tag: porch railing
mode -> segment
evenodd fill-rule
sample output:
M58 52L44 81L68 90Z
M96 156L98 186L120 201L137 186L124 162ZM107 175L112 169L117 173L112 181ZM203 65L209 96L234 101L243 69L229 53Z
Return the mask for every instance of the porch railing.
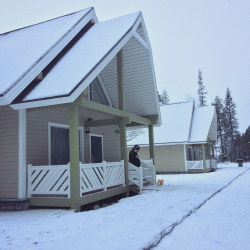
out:
M156 181L154 180L156 179L155 174L155 168L153 164L153 160L151 159L149 160L140 160L141 162L141 166L139 167L134 166L134 165L129 162L128 163L128 171L129 181L134 184L138 186L140 190L141 193L143 188L143 183L144 179L148 181L150 184L154 185Z
M187 161L188 170L204 170L203 163L202 159L201 161ZM215 168L217 168L217 161L213 159L209 160L208 158L206 161L206 169ZM211 165L210 163L211 161Z
M153 159L149 159L151 160L141 160L142 174L144 179L146 179L153 185L155 185L156 179L155 172L155 168L153 164Z
M62 165L40 166L32 166L30 163L28 166L28 197L57 197L70 198L70 165Z
M106 191L106 190L125 185L124 166L124 161L118 162L107 162L103 161L102 163L80 164L80 196L83 197L84 195L91 194L98 191Z
M137 167L129 162L128 163L128 177L130 182L138 186L140 190L140 194L142 192L143 186L143 180L142 171L142 167Z
M187 170L203 170L203 161L187 161Z

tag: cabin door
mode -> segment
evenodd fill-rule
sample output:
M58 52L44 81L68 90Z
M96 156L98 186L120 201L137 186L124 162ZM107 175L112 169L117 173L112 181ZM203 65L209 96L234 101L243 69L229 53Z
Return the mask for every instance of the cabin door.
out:
M90 162L93 163L101 163L103 160L103 136L101 135L96 135L90 134L90 142L91 144L90 149L91 147Z

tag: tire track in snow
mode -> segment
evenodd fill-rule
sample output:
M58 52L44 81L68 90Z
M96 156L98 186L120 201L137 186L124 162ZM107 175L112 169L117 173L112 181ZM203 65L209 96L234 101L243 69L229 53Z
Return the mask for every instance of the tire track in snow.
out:
M172 232L176 226L180 225L183 221L198 210L209 200L226 188L234 181L242 175L246 173L249 169L249 168L243 172L230 181L230 182L215 192L209 197L205 200L198 206L185 215L183 216L181 220L174 223L162 231L157 235L154 237L156 238L144 247L141 248L141 250L150 250L156 247L161 241L161 240Z

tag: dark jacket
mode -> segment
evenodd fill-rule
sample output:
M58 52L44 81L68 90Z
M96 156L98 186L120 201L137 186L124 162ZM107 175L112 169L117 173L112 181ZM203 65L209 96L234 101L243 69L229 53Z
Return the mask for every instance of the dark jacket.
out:
M129 162L138 167L140 167L140 159L135 156L138 156L137 152L134 152L132 149L129 154Z

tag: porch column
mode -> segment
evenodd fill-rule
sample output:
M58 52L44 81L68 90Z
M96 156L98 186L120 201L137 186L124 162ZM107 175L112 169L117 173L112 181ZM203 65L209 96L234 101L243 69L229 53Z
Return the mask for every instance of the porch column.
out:
M117 54L117 67L118 85L118 90L119 104L119 108L120 110L125 111L125 103L124 86L124 76L123 59L123 49L121 49Z
M212 159L216 158L214 156L214 145L212 145Z
M127 146L126 128L126 122L123 121L119 123L120 127L120 144L121 156L121 160L124 160L124 164L125 178L125 185L129 185L128 172L128 163Z
M123 49L121 49L117 54L117 67L118 87L119 107L120 110L125 111L125 103L124 84L124 77L123 58ZM121 160L124 160L125 182L125 185L129 186L128 171L128 165L127 146L126 127L126 123L124 117L120 123L119 122L120 128L120 144L121 156ZM127 192L126 197L130 194Z
M18 198L20 199L28 197L26 195L26 109L21 109L23 110L19 110L19 150L18 155L19 153L18 172Z
M204 173L206 173L206 164L205 151L205 147L203 143L202 146L202 151L203 163Z
M70 157L70 199L71 209L76 209L79 213L80 209L80 188L79 157L79 131L78 110L78 105L77 105L73 103L69 105L69 135Z
M149 141L149 148L150 158L154 159L153 160L153 164L155 165L155 161L154 146L154 136L153 125L148 125Z

